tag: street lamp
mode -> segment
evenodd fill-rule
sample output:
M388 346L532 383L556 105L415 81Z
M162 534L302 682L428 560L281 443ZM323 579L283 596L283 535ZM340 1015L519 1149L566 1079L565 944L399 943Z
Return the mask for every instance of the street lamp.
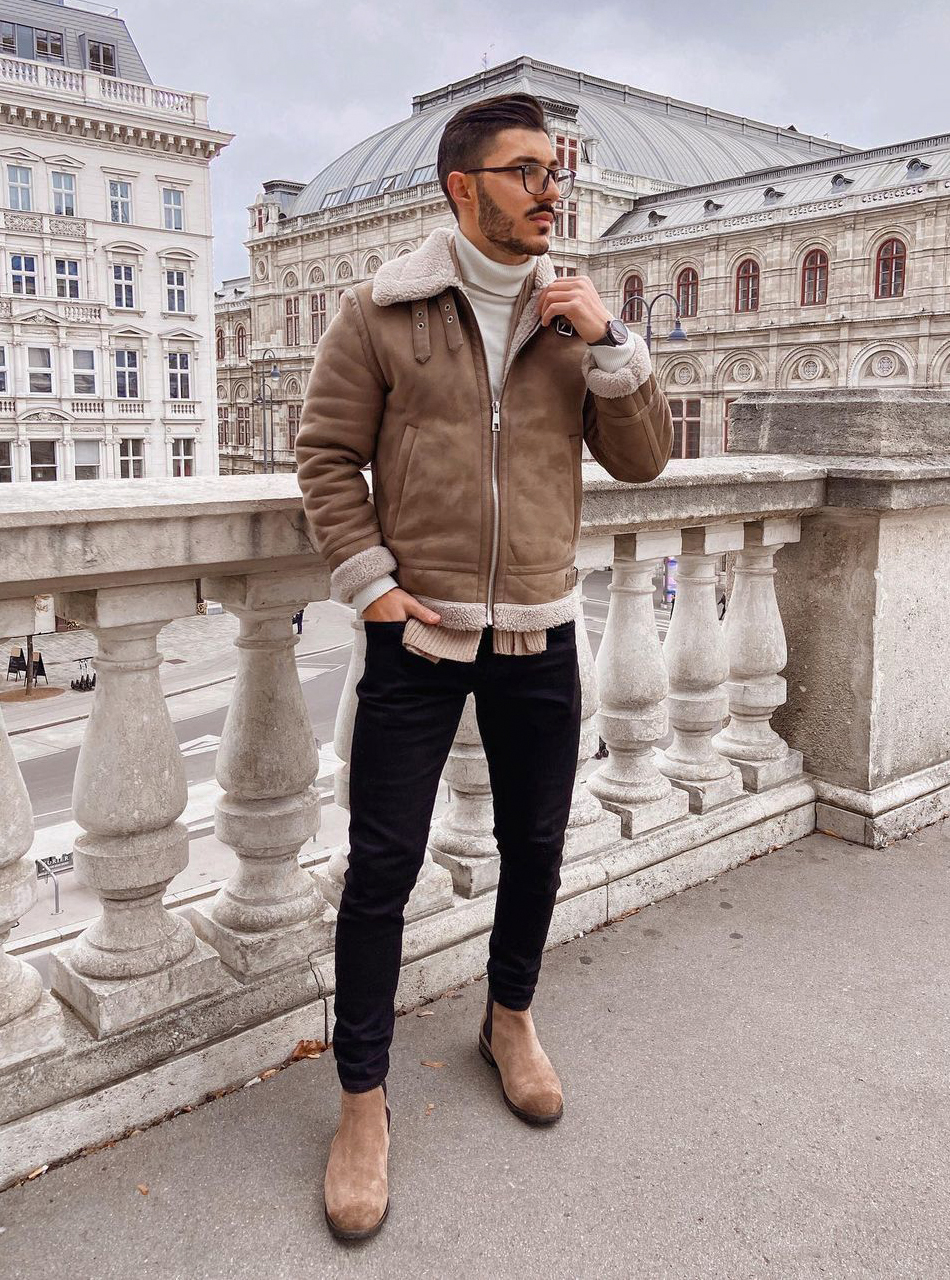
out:
M265 380L265 376L269 376L274 386L279 379L280 372L276 362L276 353L269 348L262 353L261 360L265 363L269 356L273 362L269 375L265 375L263 363L260 376L260 390L254 402L262 406L262 427L263 471L273 473L273 466L275 442L274 417L274 392L273 385L268 387ZM267 408L268 400L270 404L271 422L271 453L270 466L268 466L267 425Z
M687 336L680 323L680 314L678 301L674 294L664 291L655 295L646 306L646 321L645 340L648 350L651 350L652 331L651 321L653 308L660 298L668 297L673 301L675 310L674 328L668 336L669 340L678 341L687 341ZM634 303L640 303L640 314L638 318L642 318L644 300L641 295L633 295L623 304L620 314L620 319L625 320L624 312Z

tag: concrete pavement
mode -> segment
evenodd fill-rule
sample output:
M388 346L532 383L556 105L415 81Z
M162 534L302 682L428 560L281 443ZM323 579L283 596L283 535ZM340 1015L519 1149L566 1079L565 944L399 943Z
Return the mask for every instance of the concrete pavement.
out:
M535 1007L535 1019L565 1087L565 1118L551 1130L530 1130L502 1106L495 1077L474 1046L485 981L398 1020L389 1090L393 1109L390 1219L379 1236L363 1245L340 1247L326 1232L319 1198L324 1162L338 1111L332 1051L37 1177L0 1195L0 1271L12 1280L42 1272L50 1280L96 1275L97 1280L300 1280L307 1277L527 1279L619 1277L730 1280L869 1277L943 1280L950 1268L950 835L944 823L881 853L816 835L547 953Z

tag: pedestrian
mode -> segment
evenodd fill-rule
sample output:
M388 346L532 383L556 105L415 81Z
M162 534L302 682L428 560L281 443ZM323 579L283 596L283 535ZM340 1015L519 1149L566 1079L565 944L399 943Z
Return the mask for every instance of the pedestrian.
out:
M587 276L557 278L548 253L557 202L569 196L575 176L554 154L539 100L516 92L471 103L454 114L441 135L436 168L456 226L435 228L415 251L382 264L374 279L343 290L337 312L319 344L306 392L296 450L303 504L337 599L353 605L363 620L366 644L349 760L349 855L336 926L334 1058L341 1087L340 1122L330 1148L324 1184L326 1222L338 1238L367 1238L388 1214L388 1074L405 907L424 858L437 789L468 695L472 693L490 778L500 865L493 927L488 941L486 1005L476 1039L484 1056L498 1070L503 1101L528 1124L551 1124L564 1110L560 1080L536 1033L531 1008L556 897L579 750L581 695L575 635L575 557L581 518L583 441L606 471L623 481L647 482L663 471L672 449L671 411L654 378L646 345L614 317ZM371 463L372 501L361 469Z

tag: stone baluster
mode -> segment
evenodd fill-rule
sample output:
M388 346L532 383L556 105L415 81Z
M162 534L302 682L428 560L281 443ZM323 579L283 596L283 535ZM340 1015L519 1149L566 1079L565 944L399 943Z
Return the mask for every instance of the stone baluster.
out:
M335 802L343 808L349 810L349 766L353 729L358 702L356 688L365 666L366 639L364 622L358 617L353 617L354 643L334 726L334 751L341 761L334 778ZM436 864L427 850L415 885L406 905L404 919L408 922L451 906L453 895L452 879L446 869ZM335 908L339 907L349 856L349 843L345 841L332 851L328 862L314 870L313 875L324 896Z
M774 557L785 543L800 541L799 518L767 518L746 524L744 548L738 553L734 583L724 625L730 667L727 685L730 721L714 740L715 747L739 768L746 790L757 792L802 774L802 752L791 749L769 724L774 711L786 700L786 680L779 674L788 662L785 634L774 586Z
M17 922L32 908L38 895L34 861L28 856L34 833L32 812L27 790L13 753L0 711L0 796L3 800L0 821L0 1073L25 1060L45 1056L64 1047L62 1005L44 990L40 973L34 967L5 952L4 945ZM33 597L24 601L0 602L0 635L27 635L34 627Z
M308 602L328 596L326 572L243 575L203 580L202 594L219 602L239 619L237 676L217 755L216 776L224 792L215 807L215 835L238 855L238 868L210 903L197 905L188 912L197 933L216 950L231 971L242 981L305 959L309 954L330 948L332 931L325 903L312 876L298 864L299 850L320 826L320 797L315 785L320 763L294 657L293 615Z
M169 620L194 614L194 584L190 582L96 589L59 596L58 612L84 624L98 636L97 686L76 769L73 793L73 815L85 833L76 840L74 864L79 879L99 893L103 914L74 941L55 948L49 962L52 989L101 1037L141 1023L220 988L227 980L217 955L197 937L184 915L166 910L162 894L188 861L188 832L178 819L187 801L187 786L180 751L159 681L158 633Z
M575 559L578 575L575 591L577 599L576 626L576 644L581 686L581 724L577 771L568 823L565 838L563 859L565 863L594 855L615 844L621 834L621 819L600 803L587 784L591 763L599 748L600 740L598 712L600 700L595 662L586 625L583 588L585 580L591 571L611 562L613 554L613 540L610 536L581 537Z
M589 780L589 788L605 807L620 815L623 835L629 838L686 815L689 808L689 797L657 769L653 746L666 735L668 726L666 699L669 683L655 618L653 577L657 561L680 552L681 538L679 531L646 531L616 537L607 621L596 662L600 695L599 732L610 753Z
M742 793L741 772L716 749L713 741L729 711L725 682L729 674L729 660L716 600L716 564L721 553L742 548L744 537L742 523L687 528L682 531L682 552L678 560L676 601L663 649L670 680L668 705L674 740L657 757L658 768L687 793L691 812L702 813Z

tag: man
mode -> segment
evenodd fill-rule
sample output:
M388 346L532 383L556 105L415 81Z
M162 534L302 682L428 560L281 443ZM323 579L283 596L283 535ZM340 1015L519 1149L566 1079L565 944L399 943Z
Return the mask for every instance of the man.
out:
M487 963L488 995L477 1043L498 1073L506 1105L529 1124L557 1121L564 1106L559 1079L538 1039L530 1010L556 896L579 747L580 687L575 640L575 555L580 525L582 441L610 473L623 481L649 481L663 470L672 449L671 412L653 377L645 344L611 316L588 277L556 278L548 253L556 202L568 196L575 175L558 164L537 98L519 93L480 101L460 109L445 126L438 153L438 176L458 226L433 230L418 250L382 265L374 280L343 291L338 312L318 346L295 448L304 505L337 598L356 607L365 623L366 649L350 755L350 850L337 924L334 1053L341 1086L341 1121L331 1145L324 1186L326 1222L338 1238L365 1238L379 1229L388 1211L389 1110L386 1087L405 906L424 857L437 788L468 694L472 692L491 781L500 871ZM360 469L371 463L372 500Z

